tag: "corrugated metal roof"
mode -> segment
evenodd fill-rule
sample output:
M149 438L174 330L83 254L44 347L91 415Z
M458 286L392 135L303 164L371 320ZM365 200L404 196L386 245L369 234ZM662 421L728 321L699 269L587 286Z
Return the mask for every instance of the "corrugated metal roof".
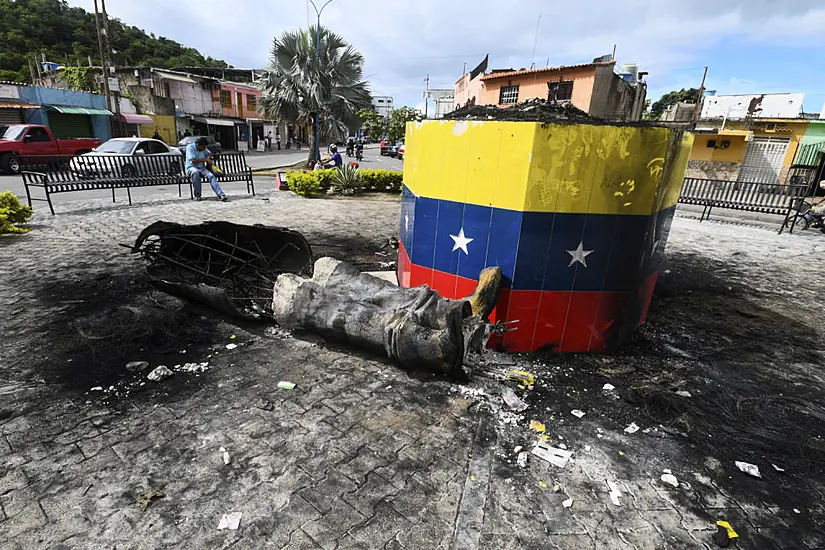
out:
M577 69L601 66L614 65L616 61L610 61L608 62L595 62L580 64L537 69L526 69L522 70L498 73L494 73L483 76L480 80L492 80L530 74L538 74L542 73L573 69Z
M26 103L4 102L0 102L0 108L9 109L39 109L41 106Z

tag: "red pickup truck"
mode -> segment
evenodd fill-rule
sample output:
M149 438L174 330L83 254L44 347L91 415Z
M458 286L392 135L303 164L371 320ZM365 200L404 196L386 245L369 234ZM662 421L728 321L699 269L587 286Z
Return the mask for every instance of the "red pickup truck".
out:
M101 144L100 140L95 138L63 139L55 139L47 126L39 125L18 124L7 126L0 137L0 171L6 172L17 173L21 170L21 156L75 155L87 153Z

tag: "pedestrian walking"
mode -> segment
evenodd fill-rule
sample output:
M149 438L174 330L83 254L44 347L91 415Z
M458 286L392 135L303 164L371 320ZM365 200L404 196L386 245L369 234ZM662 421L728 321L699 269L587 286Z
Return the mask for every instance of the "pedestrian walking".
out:
M270 132L269 131L266 137L266 149L270 151L272 150L272 133Z
M281 139L279 134L276 135L276 140L277 150L281 151Z

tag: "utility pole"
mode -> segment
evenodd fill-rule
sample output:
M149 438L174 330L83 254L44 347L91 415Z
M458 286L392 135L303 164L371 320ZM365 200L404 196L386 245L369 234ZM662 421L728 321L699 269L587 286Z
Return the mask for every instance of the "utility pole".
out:
M428 74L425 79L425 92L424 96L425 102L425 119L429 118L428 117L428 110L429 88L429 84L430 78Z
M320 69L320 20L321 14L327 5L328 5L334 0L328 0L319 10L313 0L309 0L316 12L317 17L316 26L316 63ZM320 162L320 145L319 122L319 114L316 109L314 118L315 128L315 158L316 162Z
M105 53L103 35L101 25L101 20L98 5L98 1L94 0L95 16L95 20L98 37L99 51L101 59L102 75L105 95L108 109L111 111L111 100L108 79L108 70L107 57Z
M709 67L705 66L703 76L699 90L694 111L692 118L692 122L694 126L698 120L701 110L702 101L708 68Z

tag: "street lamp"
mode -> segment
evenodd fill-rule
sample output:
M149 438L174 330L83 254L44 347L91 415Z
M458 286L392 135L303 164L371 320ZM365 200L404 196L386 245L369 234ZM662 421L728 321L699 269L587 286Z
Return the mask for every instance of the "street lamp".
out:
M309 0L316 12L317 17L316 28L316 62L319 67L320 65L320 19L322 11L334 0L327 0L319 10L314 1L315 0ZM315 128L315 144L316 162L320 162L320 144L319 121L319 114L316 108L314 120Z

